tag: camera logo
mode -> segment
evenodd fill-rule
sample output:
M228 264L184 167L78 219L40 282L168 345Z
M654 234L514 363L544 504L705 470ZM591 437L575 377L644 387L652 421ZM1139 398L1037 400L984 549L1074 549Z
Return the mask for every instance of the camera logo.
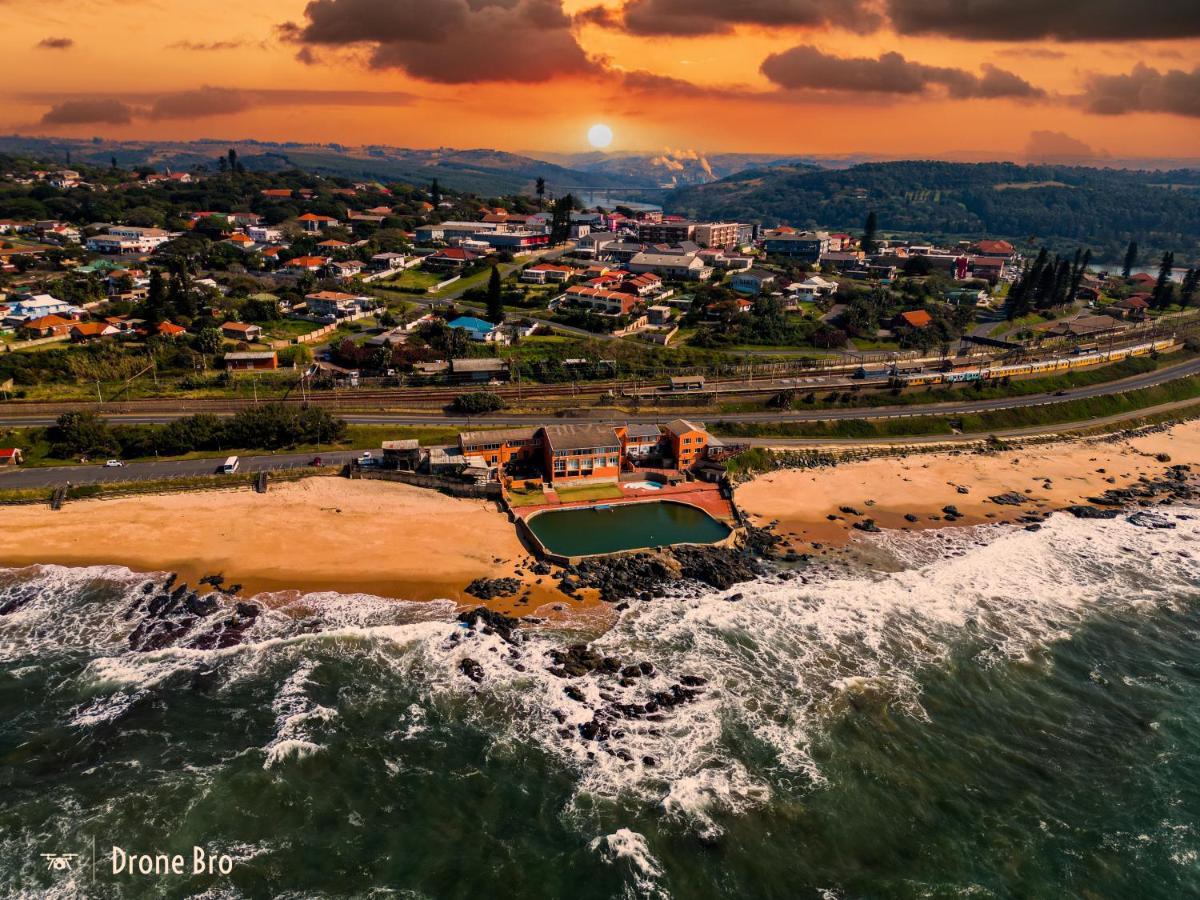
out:
M78 854L56 854L44 853L40 855L47 861L47 870L59 872L72 869L74 860L78 859Z

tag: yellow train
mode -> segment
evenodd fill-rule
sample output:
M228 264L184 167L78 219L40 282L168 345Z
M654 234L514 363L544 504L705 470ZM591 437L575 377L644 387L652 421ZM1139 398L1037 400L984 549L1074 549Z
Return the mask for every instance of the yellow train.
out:
M1148 355L1154 352L1164 352L1175 346L1175 339L1168 338L1148 343L1102 351L1093 348L1073 356L1040 361L937 372L898 372L891 376L892 383L904 386L913 386L955 383L1000 379L1019 376L1049 374L1119 361L1127 358Z

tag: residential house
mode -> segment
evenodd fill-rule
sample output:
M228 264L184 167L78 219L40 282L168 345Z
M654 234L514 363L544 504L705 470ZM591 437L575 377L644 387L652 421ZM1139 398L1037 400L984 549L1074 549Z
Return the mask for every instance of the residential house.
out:
M155 328L155 333L161 337L174 339L186 334L186 328L168 321L161 321Z
M575 270L570 267L545 263L527 267L521 274L521 282L544 284L550 282L563 283L571 277Z
M640 302L636 296L627 293L576 285L567 289L565 296L569 301L584 306L601 315L610 316L628 315Z
M9 301L10 310L8 316L13 317L33 318L50 315L65 316L75 313L76 308L65 301L60 300L48 294L31 295L19 296Z
M26 337L32 339L67 335L75 321L63 318L57 315L47 315L27 320L19 327Z
M404 254L400 253L388 252L373 255L370 260L370 268L374 271L386 271L395 270L403 268L408 257Z
M254 242L262 244L272 244L282 242L284 237L281 229L275 227L255 225L247 228L246 233Z
M0 467L13 466L21 465L24 461L23 452L20 448L0 448Z
M928 311L919 309L899 313L893 320L893 327L909 327L917 329L922 329L930 326L933 321L932 317Z
M299 216L297 221L307 232L314 233L322 231L330 227L338 225L339 221L335 218L327 216L316 214L310 212Z
M777 277L775 273L761 268L753 268L744 272L735 273L730 277L729 284L732 289L741 293L756 294L762 293L766 289L774 285Z
M222 324L220 329L223 336L236 340L248 343L256 342L262 336L262 328L256 324L229 321Z
M330 260L326 257L322 256L298 256L287 262L285 269L295 273L310 272L317 272L326 266Z
M327 318L342 318L352 315L369 306L373 302L371 297L340 292L325 290L305 295L306 310L311 315Z
M83 322L72 325L69 332L72 341L78 343L85 343L118 335L120 331L117 327L102 321L100 322Z
M452 329L465 329L472 340L484 342L491 340L493 334L497 328L496 324L471 316L461 316L449 322L448 327Z
M423 263L426 268L446 270L460 269L470 265L480 259L481 255L469 250L451 247L440 250L426 257Z

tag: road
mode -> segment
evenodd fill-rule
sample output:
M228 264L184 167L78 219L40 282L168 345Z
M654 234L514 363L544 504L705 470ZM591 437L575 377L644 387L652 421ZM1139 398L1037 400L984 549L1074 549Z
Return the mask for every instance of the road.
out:
M68 483L76 485L138 481L217 474L225 456L210 458L129 463L121 467L107 467L101 462L96 464L0 470L0 489L18 489L50 487ZM270 471L308 466L317 454L306 452L239 457L239 473ZM340 466L361 455L362 451L343 451L319 453L323 464Z

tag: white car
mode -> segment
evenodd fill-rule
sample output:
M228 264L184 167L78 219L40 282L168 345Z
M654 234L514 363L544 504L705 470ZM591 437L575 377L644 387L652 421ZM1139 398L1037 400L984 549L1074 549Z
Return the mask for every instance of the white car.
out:
M360 461L364 461L373 459L372 453L368 451L362 453L360 457L359 456Z
M111 468L122 467L126 464L121 460L114 459L110 459L106 461L105 466Z

